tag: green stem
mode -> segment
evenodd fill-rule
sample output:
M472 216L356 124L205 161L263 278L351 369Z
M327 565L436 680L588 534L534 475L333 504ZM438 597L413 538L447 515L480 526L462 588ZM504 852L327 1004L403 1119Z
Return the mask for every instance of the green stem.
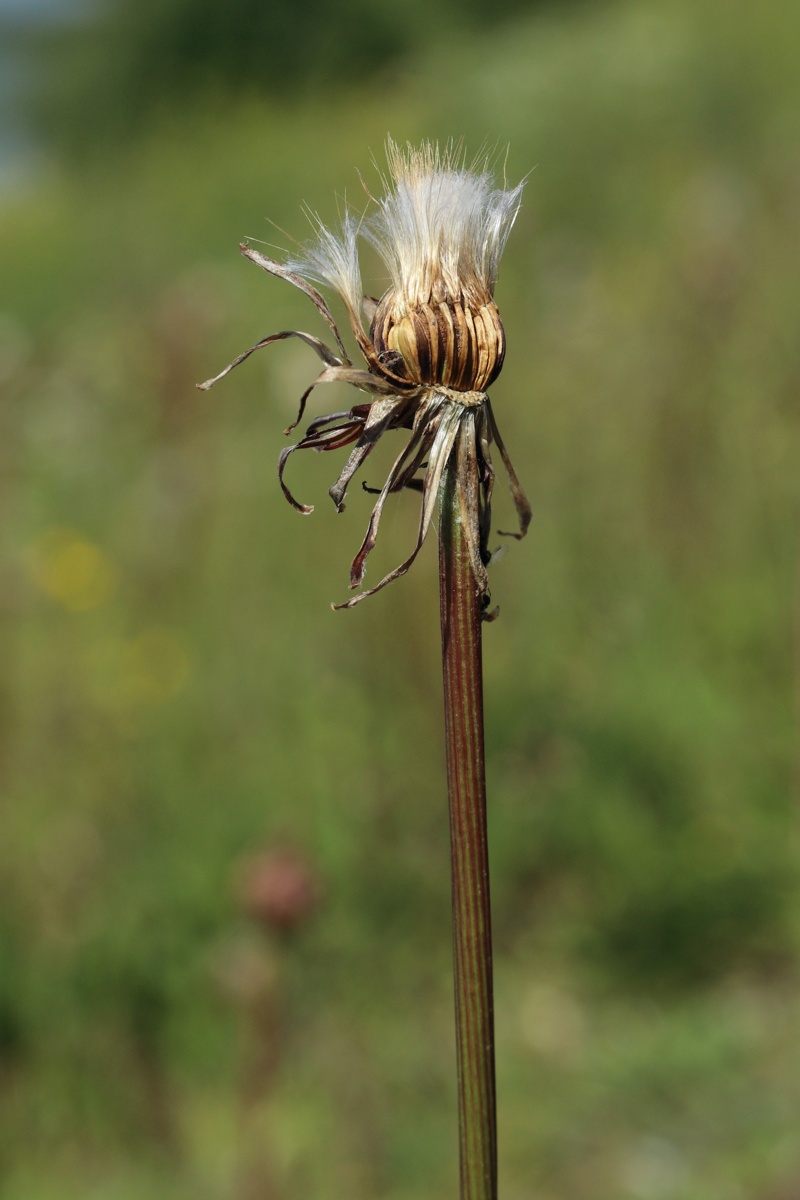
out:
M452 873L455 999L458 1078L461 1200L497 1200L497 1154L491 932L485 779L481 647L481 615L462 520L457 479L458 450L454 448L440 490L440 593Z

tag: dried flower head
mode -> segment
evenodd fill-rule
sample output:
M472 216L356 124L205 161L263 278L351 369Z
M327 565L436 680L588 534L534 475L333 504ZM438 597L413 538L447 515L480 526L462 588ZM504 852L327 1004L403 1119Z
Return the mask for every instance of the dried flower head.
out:
M206 390L261 347L293 336L301 339L319 355L325 367L301 397L297 418L286 431L287 435L301 422L310 393L318 384L344 381L372 397L369 401L312 421L300 441L281 452L278 477L287 500L304 515L314 510L294 499L283 478L287 460L297 450L325 451L354 446L329 494L342 512L348 484L385 432L402 427L412 432L378 495L365 537L350 569L350 587L360 588L388 495L408 487L422 491L422 505L417 540L410 555L378 583L335 608L349 608L405 573L416 558L432 520L443 475L452 459L457 475L461 511L477 592L488 604L489 523L494 474L489 449L494 440L505 465L520 524L519 538L526 532L532 514L499 433L486 389L499 375L505 352L505 336L494 296L500 257L520 204L523 183L511 189L497 187L487 163L468 168L460 151L450 146L444 153L430 143L402 150L390 140L387 147L389 175L374 213L358 220L348 210L336 234L315 218L316 240L283 265L242 244L241 253L268 272L295 285L311 299L335 336L337 351L310 334L292 329L265 337L200 387ZM375 248L388 269L391 285L379 301L363 295L357 243L360 236ZM341 297L366 368L353 366L328 305L315 285L328 286ZM367 332L362 321L362 310L370 324Z

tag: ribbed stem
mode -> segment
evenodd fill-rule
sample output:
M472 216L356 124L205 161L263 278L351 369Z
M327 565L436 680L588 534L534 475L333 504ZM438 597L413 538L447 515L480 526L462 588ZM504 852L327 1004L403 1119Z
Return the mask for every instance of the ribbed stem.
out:
M497 1200L497 1156L491 930L485 782L481 649L481 617L461 515L456 474L458 456L455 448L442 482L440 497L440 591L452 875L455 1001L459 1104L460 1200Z

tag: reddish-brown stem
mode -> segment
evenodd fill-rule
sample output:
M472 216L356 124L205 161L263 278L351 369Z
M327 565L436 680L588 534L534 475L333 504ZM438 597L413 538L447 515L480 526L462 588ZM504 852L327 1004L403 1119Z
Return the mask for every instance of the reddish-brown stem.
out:
M440 513L440 592L452 876L455 998L458 1078L461 1200L497 1200L497 1154L491 928L485 782L481 645L481 614L463 526L457 475L458 456L455 447L441 486Z

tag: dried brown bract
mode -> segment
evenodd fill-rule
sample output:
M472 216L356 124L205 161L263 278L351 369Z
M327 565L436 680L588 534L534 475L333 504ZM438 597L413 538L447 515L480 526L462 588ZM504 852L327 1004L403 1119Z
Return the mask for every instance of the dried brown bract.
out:
M244 244L241 252L263 269L296 286L310 298L334 335L336 351L309 333L287 330L265 337L201 387L206 390L261 347L297 336L314 350L325 365L301 398L297 418L286 431L287 435L302 421L310 393L318 384L344 381L371 397L347 411L313 419L300 441L282 451L278 476L286 498L302 514L314 509L295 500L283 479L287 460L297 450L325 451L353 447L330 495L341 512L349 483L385 432L402 427L412 433L379 492L364 540L350 567L350 587L360 588L388 495L411 486L422 491L422 503L417 539L410 555L379 583L334 608L349 608L407 572L419 552L435 512L442 476L455 453L460 507L478 594L488 603L489 523L494 474L489 447L495 442L506 468L523 537L532 514L499 433L486 390L500 373L506 348L503 327L493 298L500 257L520 204L522 184L510 189L497 187L487 166L467 168L461 155L452 148L442 153L429 143L403 151L388 142L389 176L375 212L358 222L348 211L337 234L316 221L317 238L297 259L282 265ZM363 296L357 246L359 236L374 246L388 268L392 285L379 301ZM353 366L329 307L315 284L331 287L344 303L365 367ZM370 324L368 332L362 322L362 308Z

